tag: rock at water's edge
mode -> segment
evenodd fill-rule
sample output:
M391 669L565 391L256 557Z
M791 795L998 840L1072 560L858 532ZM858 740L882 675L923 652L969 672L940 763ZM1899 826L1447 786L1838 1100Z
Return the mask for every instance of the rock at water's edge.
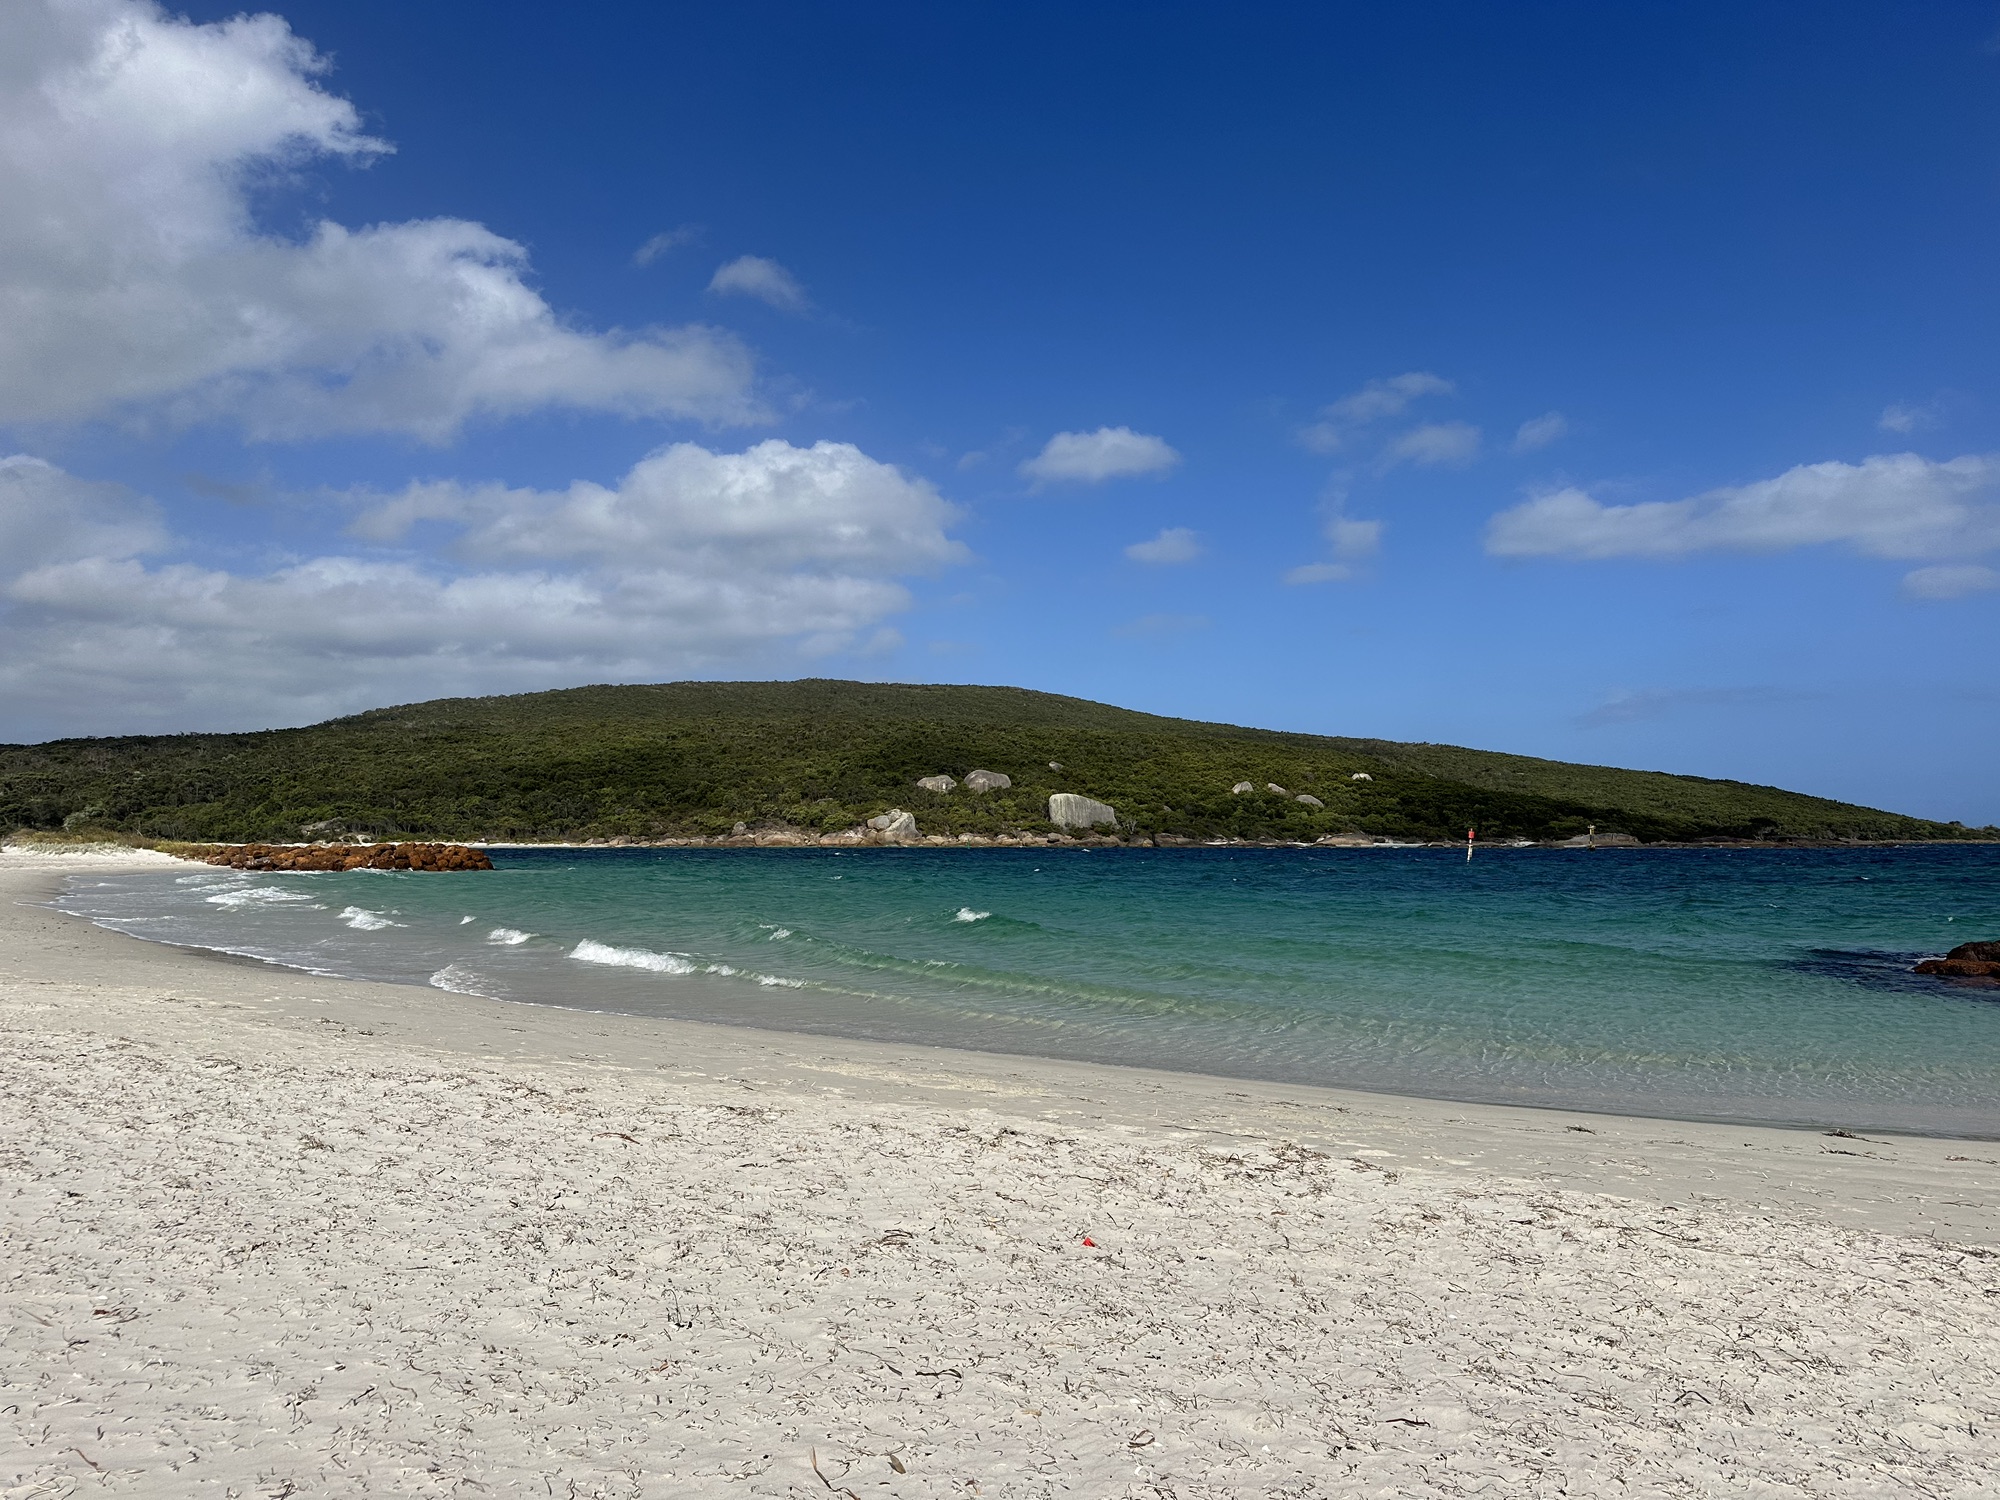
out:
M919 836L917 824L913 813L900 809L892 809L887 812L868 819L868 826L879 834L884 841L892 842L912 840Z
M1049 820L1059 828L1087 828L1103 824L1117 824L1117 815L1114 808L1105 803L1073 793L1056 793L1049 797Z
M1973 941L1953 947L1945 958L1926 960L1915 965L1915 973L1944 977L2000 980L2000 941Z
M361 869L451 872L492 870L491 860L484 852L461 845L405 842L368 845L323 845L301 846L254 844L205 848L191 854L209 864L259 871L272 870L313 872Z

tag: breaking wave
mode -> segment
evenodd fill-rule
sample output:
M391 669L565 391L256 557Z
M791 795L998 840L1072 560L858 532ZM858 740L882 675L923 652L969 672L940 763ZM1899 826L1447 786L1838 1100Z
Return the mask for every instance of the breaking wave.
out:
M485 982L482 976L458 964L450 964L430 975L428 982L431 986L452 993L491 998L486 992L476 986Z
M529 940L534 934L516 929L504 927L496 927L487 935L486 943L503 946L517 946Z
M207 903L232 908L269 903L310 902L310 894L288 891L274 887L254 886L224 891L204 898Z
M682 975L696 972L697 965L683 955L655 953L647 950L619 948L586 939L579 942L569 956L575 960L606 965L634 968L667 974Z
M351 928L362 931L372 931L405 925L391 920L385 915L355 906L344 908L338 919Z

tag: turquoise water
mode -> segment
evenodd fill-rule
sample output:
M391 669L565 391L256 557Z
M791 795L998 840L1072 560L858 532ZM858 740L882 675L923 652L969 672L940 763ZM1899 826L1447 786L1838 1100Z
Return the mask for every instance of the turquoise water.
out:
M78 880L60 904L123 932L256 956L318 971L554 1005L1480 1100L1699 1117L2000 1136L2000 988L1914 977L1910 963L1972 938L2000 938L2000 847L1849 850L1482 850L1469 864L1457 850L498 850L494 874L245 874L215 870Z

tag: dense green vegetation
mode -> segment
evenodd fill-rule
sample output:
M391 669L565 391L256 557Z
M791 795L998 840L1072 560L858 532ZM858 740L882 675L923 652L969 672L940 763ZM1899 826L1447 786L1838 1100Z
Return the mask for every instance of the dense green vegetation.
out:
M1300 840L1343 831L1404 838L1570 837L1592 824L1650 841L1751 838L1949 839L1981 836L1964 829L1743 783L1575 765L1452 747L1283 733L1151 716L1098 703L1012 688L808 681L591 687L508 697L445 700L378 710L291 731L70 740L0 748L0 828L99 827L158 838L272 841L348 833L417 838L571 839L728 833L735 821L832 832L896 805L914 811L923 833L1046 831L1046 795L1073 790L1114 804L1129 834ZM913 786L917 777L977 768L1008 773L1011 792L930 794ZM1267 782L1322 799L1323 811L1263 790ZM1234 796L1241 780L1260 790Z

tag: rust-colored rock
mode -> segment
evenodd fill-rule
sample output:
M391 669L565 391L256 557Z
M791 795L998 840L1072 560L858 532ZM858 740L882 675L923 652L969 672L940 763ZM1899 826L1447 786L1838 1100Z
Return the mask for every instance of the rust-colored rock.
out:
M1916 973L1943 977L2000 980L2000 961L1987 961L1972 959L1945 958L1922 961L1914 967Z
M1925 960L1915 966L1915 973L1944 977L2000 980L2000 941L1973 941L1953 947L1945 958Z
M323 845L301 846L255 844L209 847L196 852L198 857L210 864L255 871L337 871L357 869L386 869L436 872L492 870L491 860L484 852L461 845L428 843L390 843L369 845Z

